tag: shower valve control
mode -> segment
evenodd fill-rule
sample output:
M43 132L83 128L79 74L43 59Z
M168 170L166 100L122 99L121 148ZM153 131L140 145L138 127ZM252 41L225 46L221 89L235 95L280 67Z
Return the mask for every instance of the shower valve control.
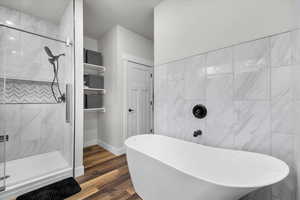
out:
M194 132L193 136L196 137L197 137L202 135L202 131L201 130L198 130L194 131Z
M192 112L195 118L202 119L206 117L207 115L207 110L205 106L200 104L196 105L193 107L193 108Z

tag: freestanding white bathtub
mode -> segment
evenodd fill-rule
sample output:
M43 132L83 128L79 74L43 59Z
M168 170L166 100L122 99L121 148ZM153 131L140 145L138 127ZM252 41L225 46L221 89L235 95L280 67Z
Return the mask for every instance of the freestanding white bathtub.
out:
M144 200L236 200L259 188L277 183L286 178L289 173L289 167L282 161L269 156L255 153L214 148L188 142L164 136L156 135L142 135L132 137L126 140L125 144L127 148L127 156L129 168L134 187L138 195Z

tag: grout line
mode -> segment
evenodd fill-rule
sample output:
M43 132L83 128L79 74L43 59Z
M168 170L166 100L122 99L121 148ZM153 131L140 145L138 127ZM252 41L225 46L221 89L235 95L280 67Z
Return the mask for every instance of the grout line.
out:
M201 53L194 54L190 56L182 57L184 58L177 59L170 61L159 64L155 64L156 67L172 63L187 59L188 59L192 57L203 55L217 51L229 48L233 48L233 47L248 43L257 41L261 40L266 39L277 36L282 34L289 33L300 30L300 28L295 28L290 30L278 33L273 34L258 38L250 40L242 41L244 42L235 43L235 44L223 47L211 50Z
M233 108L236 115L236 121L234 123L234 131L233 138L234 136L233 147L234 149L238 149L237 146L237 127L239 123L240 117L240 113L237 106L236 105L236 101L237 103L235 96L236 98L236 86L235 69L235 56L234 58L235 54L235 50L234 52L235 47L234 47L232 48L231 49L231 58L232 66L233 84L232 90L233 97L232 95Z
M272 88L272 59L272 43L271 38L268 38L268 68L269 72L268 74L269 78L268 83L269 81L268 93L269 91L269 114L270 120L269 124L270 138L270 155L273 155L273 141L272 124L273 120L272 109L272 93L273 95Z

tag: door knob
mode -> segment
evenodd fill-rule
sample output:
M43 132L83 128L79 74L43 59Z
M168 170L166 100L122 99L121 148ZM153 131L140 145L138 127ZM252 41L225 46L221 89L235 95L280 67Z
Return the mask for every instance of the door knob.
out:
M130 112L133 112L134 110L130 108L129 109L128 111Z

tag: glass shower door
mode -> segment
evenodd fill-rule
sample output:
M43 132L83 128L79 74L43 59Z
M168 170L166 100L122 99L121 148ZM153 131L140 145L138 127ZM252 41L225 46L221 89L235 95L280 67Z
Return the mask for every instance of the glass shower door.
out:
M6 176L6 168L5 170L6 165L5 146L7 138L6 134L5 136L5 131L1 130L0 141L0 192L5 190Z
M5 190L5 181L6 175L5 171L6 161L5 151L6 139L6 133L5 129L4 112L5 104L4 106L5 101L4 100L5 86L5 82L3 60L2 52L4 51L1 40L0 41L0 192ZM1 26L0 28L0 38L1 38L3 34L3 30Z
M7 144L1 142L1 135L0 138L0 155L3 151L3 159L6 158L6 163L1 169L6 165L6 175L10 175L5 183L8 189L26 182L48 176L66 172L72 173L72 157L73 125L72 120L66 121L66 116L71 114L66 109L71 107L65 100L73 94L66 96L68 92L66 88L68 84L73 85L73 77L72 46L67 45L56 37L47 37L43 35L37 35L8 27L3 27L2 43L5 48L3 53L4 57L4 102L3 106L4 126L9 137ZM59 59L52 59L51 54L55 56L61 55ZM52 52L48 54L44 47L46 47Z
M73 0L65 7L65 13L58 21L54 22L36 17L8 7L0 7L0 15L4 15L4 24L0 24L0 191L5 188L6 192L14 191L18 188L28 187L49 181L61 179L72 176L73 172L74 114L73 107L74 91L74 59L73 30ZM0 192L0 199L6 194Z

